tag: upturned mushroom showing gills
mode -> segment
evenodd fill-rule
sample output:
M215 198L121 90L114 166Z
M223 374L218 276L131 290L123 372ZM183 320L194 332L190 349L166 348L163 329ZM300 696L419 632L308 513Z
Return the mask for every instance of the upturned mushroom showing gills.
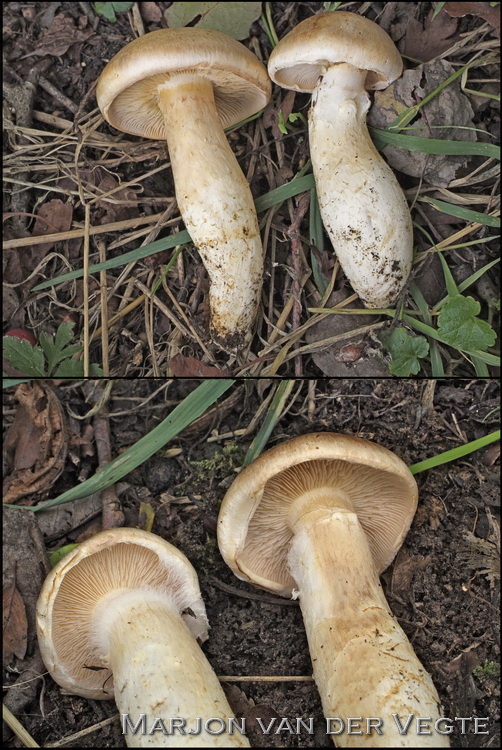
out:
M331 433L315 433L291 439L265 452L238 475L223 499L218 520L218 543L222 556L238 578L284 597L298 596L304 620L314 674L325 716L345 721L345 732L335 737L338 747L449 747L448 739L434 731L434 723L442 713L435 687L389 607L379 581L379 574L392 562L409 528L417 506L417 484L405 464L389 450L364 439ZM417 735L415 718L431 717L431 735ZM363 734L347 734L347 719L360 717ZM375 727L366 735L366 719L380 720L379 734ZM400 732L400 726L409 728L407 734Z
M154 31L136 39L119 51L103 70L97 84L96 97L103 116L114 127L127 133L154 139L167 139L178 206L188 231L202 259L210 280L210 325L214 341L227 351L236 351L250 341L261 294L264 259L258 223L251 191L223 130L256 113L268 103L272 86L265 67L243 44L214 29L179 28Z
M398 50L384 30L370 20L351 12L337 11L320 13L304 20L280 41L271 54L268 67L271 79L282 87L312 94L309 122L310 151L322 220L342 268L353 288L368 308L388 307L395 303L410 274L413 254L413 235L411 218L406 200L394 174L378 153L368 133L365 117L371 103L366 90L383 89L401 75L403 65Z
M53 679L69 693L92 699L115 699L123 721L126 744L133 747L234 747L250 747L247 738L238 731L226 731L234 726L228 720L233 714L218 680L198 643L207 639L208 624L195 570L181 552L158 536L138 529L118 528L98 533L67 554L53 569L43 585L37 604L37 629L42 658ZM226 729L220 734L208 733L204 720L212 718L217 722L208 729ZM198 717L202 719L200 735L196 733ZM184 720L186 725L171 723L172 719Z

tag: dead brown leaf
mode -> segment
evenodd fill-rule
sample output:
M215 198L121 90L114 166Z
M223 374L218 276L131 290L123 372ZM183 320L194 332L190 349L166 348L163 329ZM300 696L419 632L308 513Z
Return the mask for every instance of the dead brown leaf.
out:
M108 200L98 201L97 204L101 210L99 216L96 220L96 223L104 224L127 219L133 218L138 216L138 209L137 205L125 205L121 202L127 202L131 204L136 204L137 200L137 196L134 190L130 187L124 187L117 189L119 185L118 181L110 174L104 172L97 185L97 193L105 194L115 190Z
M65 203L59 199L53 199L41 205L38 211L37 218L33 229L32 236L42 236L46 234L50 234L68 231L72 226L73 209L70 203ZM43 255L50 251L55 244L53 241L37 246L36 251L39 256Z
M463 17L469 14L479 16L492 25L495 29L500 30L500 8L498 3L494 4L487 2L446 2L443 8L451 17Z
M181 354L176 354L169 360L169 366L174 377L193 378L219 378L228 376L228 371L204 364L195 358L190 356L185 356Z
M4 443L6 472L3 503L15 503L25 496L32 496L49 489L63 470L68 447L67 432L64 415L60 402L50 387L44 383L33 381L29 383L23 383L17 389L15 395L20 404L13 422L8 431ZM31 497L30 504L34 503L37 498Z
M63 14L60 14L55 17L51 26L42 36L38 41L32 54L43 56L50 55L58 57L65 54L70 46L88 39L95 34L92 29L77 29L73 19Z
M144 20L149 23L159 23L162 17L162 13L156 2L141 2L139 6L141 15Z
M431 10L425 19L424 24L413 18L409 20L403 51L405 55L422 62L427 62L440 55L447 50L457 41L458 37L454 36L458 22L442 11L432 20L433 11Z
M22 597L15 585L11 585L3 590L3 643L4 657L7 663L10 661L13 655L22 660L26 656L28 627L25 604Z

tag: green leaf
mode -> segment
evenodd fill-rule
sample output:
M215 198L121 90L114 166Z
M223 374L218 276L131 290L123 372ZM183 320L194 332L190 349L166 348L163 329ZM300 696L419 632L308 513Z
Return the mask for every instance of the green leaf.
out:
M488 323L476 317L480 311L480 304L471 297L464 297L460 293L450 298L448 302L442 307L438 317L438 333L447 344L463 351L483 351L495 344L496 338L495 332Z
M94 5L95 11L100 15L112 22L116 22L116 13L120 13L125 12L131 8L134 2L95 2Z
M282 110L278 110L278 119L277 126L280 132L287 135L288 131L285 123L284 116Z
M84 364L82 360L70 358L61 362L53 374L54 377L63 378L80 378L84 377ZM90 364L89 371L89 376L99 377L103 377L103 370L98 364ZM77 346L78 351L81 347Z
M262 8L262 2L174 2L165 12L165 18L169 27L176 28L185 26L193 20L198 19L194 25L198 28L206 28L215 29L239 40L247 38L249 34L250 25L260 17Z
M58 328L55 337L50 336L43 332L40 333L39 340L47 361L47 373L51 375L55 367L64 359L69 357L78 352L82 348L78 345L74 345L70 347L65 346L72 340L74 323L62 323Z
M394 329L390 334L382 338L382 342L391 355L391 361L389 365L389 371L394 375L400 377L407 377L412 374L417 374L420 369L420 365L419 358L425 357L429 351L429 345L425 338L420 336L416 337L409 335L403 327Z
M26 340L22 340L13 336L5 336L3 339L3 353L10 366L14 368L24 375L35 376L39 377L46 375L44 355L40 346L31 344Z
M74 549L80 545L73 543L64 546L52 552L49 558L50 563L52 567L53 567L70 552Z

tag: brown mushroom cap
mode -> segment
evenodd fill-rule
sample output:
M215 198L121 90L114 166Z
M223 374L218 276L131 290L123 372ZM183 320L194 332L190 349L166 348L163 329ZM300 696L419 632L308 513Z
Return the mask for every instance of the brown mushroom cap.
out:
M284 596L291 596L295 583L287 567L287 559L293 532L288 515L293 503L305 493L314 499L318 492L320 507L325 507L330 494L336 498L336 490L350 501L366 534L377 571L382 572L394 558L410 526L417 506L418 492L416 483L405 463L389 450L364 439L331 433L313 433L289 440L267 451L238 475L224 497L218 518L218 543L223 558L239 578Z
M403 66L401 56L388 34L377 24L364 17L352 12L335 11L320 13L308 18L299 24L280 41L271 54L268 66L269 73L273 81L283 87L302 92L312 92L324 70L329 66L338 63L348 63L359 69L368 71L365 82L366 90L383 89L400 76Z
M207 638L208 623L195 571L184 555L172 545L156 535L133 528L117 528L98 533L75 548L54 567L43 585L37 604L37 629L40 648L44 662L56 682L72 693L95 699L110 699L114 697L113 680L111 673L103 664L97 643L93 614L106 595L116 591L134 590L151 592L156 596L161 596L180 611L190 610L182 617L195 637L203 641Z
M254 114L267 105L271 92L271 84L265 67L250 50L236 40L215 30L188 27L154 31L136 39L118 52L103 70L97 84L96 97L104 117L111 125L124 132L149 138L162 139L166 138L164 118L157 102L157 88L174 74L185 73L194 73L210 80L213 85L216 106L224 129Z

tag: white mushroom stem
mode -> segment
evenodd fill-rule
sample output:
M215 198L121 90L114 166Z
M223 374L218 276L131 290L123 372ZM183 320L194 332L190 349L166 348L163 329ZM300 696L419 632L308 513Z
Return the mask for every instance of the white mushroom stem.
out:
M213 86L208 80L194 74L178 74L158 88L159 107L163 113L178 205L187 229L202 258L211 282L209 294L212 334L226 349L235 349L250 339L260 297L263 273L263 252L258 223L251 191L226 138L215 104Z
M127 745L134 747L249 747L248 739L237 731L212 735L204 731L204 722L209 719L222 719L228 728L228 720L232 713L216 675L183 619L168 599L155 591L127 590L105 596L96 609L94 617L94 635L97 648L113 674L116 703L121 715L128 714L133 727L144 714L147 729L151 729L156 719L162 719L167 730L174 729L168 719L185 719L184 734L177 730L170 734L163 734L159 729L151 734L126 734ZM188 733L196 729L198 716L202 719L202 734ZM214 722L210 728L217 731L222 722Z
M405 198L394 174L373 145L366 126L366 116L370 102L364 86L366 73L345 62L328 67L313 92L312 105L309 115L309 134L311 155L319 203L322 219L342 268L354 289L368 308L388 307L393 304L407 281L411 269L413 250L413 234L410 214Z
M297 585L313 666L314 676L321 698L325 716L343 719L361 717L361 731L366 731L366 719L374 717L382 719L381 733L347 735L347 723L344 733L333 738L340 747L449 747L448 739L434 732L434 723L441 715L438 695L430 677L421 664L405 634L390 610L382 590L365 534L347 499L327 489L320 509L312 510L309 499L294 508L290 519L294 534L289 556L290 571ZM431 717L431 735L417 735L415 718ZM414 715L406 735L401 735L393 715L397 714L404 727L410 714Z

